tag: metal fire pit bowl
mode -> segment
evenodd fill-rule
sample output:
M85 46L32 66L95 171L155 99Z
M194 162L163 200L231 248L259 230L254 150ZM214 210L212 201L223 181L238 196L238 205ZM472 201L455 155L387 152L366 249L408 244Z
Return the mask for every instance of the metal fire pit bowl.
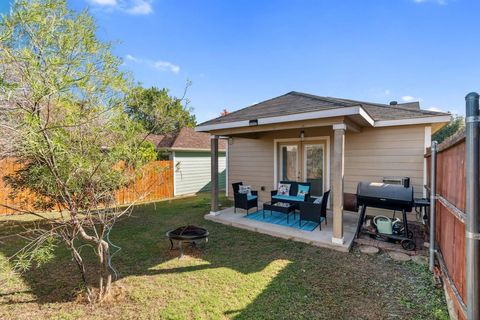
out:
M174 246L174 241L176 241L180 250L180 254L179 258L183 258L183 245L185 244L190 245L196 247L197 243L203 240L208 243L209 232L204 228L199 227L191 225L186 225L188 226L183 226L167 232L166 236L169 240L171 244L170 250L172 250Z

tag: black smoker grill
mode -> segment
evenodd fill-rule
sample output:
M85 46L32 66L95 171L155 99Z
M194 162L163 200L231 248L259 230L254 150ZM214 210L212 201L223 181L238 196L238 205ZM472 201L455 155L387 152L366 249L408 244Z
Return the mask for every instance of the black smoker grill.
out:
M402 211L403 227L393 234L373 233L369 231L362 231L365 233L389 240L401 241L402 247L407 250L415 250L415 243L412 239L414 234L408 230L407 212L411 212L414 205L414 191L412 186L408 185L388 184L384 183L366 182L360 182L357 187L357 203L361 210L360 217L357 229L357 238L361 233L365 218L366 208L371 207L398 211Z

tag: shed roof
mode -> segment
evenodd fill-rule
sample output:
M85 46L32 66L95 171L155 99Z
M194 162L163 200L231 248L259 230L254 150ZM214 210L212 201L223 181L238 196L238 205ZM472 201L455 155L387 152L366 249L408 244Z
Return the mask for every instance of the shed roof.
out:
M210 150L210 134L201 132L197 132L192 128L183 128L178 132L173 134L165 135L160 135L152 134L147 137L147 139L154 144L157 150L161 149L182 150L197 150L201 151L206 150ZM226 150L226 141L221 139L219 141L219 150Z

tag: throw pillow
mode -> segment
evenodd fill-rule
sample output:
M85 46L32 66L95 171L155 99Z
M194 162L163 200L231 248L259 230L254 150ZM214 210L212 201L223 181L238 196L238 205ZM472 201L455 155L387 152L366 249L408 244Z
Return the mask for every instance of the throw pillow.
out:
M305 185L298 185L298 191L297 196L299 197L303 197L304 199L305 195L309 192L310 187Z
M242 185L240 186L239 187L239 193L244 194L251 195L251 186L247 185Z
M324 197L318 197L318 199L317 197L313 203L317 204L321 204L322 202L322 198Z
M278 186L277 191L277 195L289 196L290 186L292 185L288 184L279 183Z

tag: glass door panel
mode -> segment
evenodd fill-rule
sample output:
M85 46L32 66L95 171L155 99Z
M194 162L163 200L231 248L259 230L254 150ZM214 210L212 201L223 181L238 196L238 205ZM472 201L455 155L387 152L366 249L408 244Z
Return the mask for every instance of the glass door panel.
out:
M285 181L283 180L293 181L297 181L298 177L298 158L299 160L298 153L298 147L295 143L294 145L280 145L280 159L279 174L280 178L279 181Z
M304 169L305 181L310 182L311 184L311 190L310 192L311 196L322 196L324 191L324 144L305 144L304 147Z

